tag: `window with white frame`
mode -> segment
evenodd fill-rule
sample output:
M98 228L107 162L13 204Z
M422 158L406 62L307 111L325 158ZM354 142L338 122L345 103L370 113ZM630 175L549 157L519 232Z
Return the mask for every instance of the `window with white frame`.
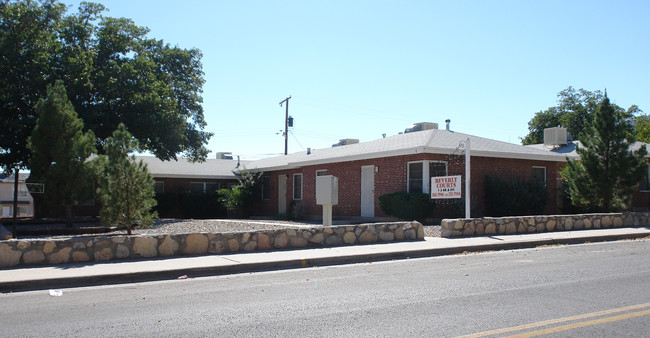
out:
M407 191L415 193L423 193L423 162L412 162L408 164L408 182Z
M294 174L293 177L293 199L296 200L301 200L302 198L302 174Z
M407 192L424 193L429 193L431 177L447 176L447 163L439 161L419 161L417 162L410 162L407 164L408 168L407 173L408 177Z
M534 168L533 166L533 181L542 184L545 188L547 183L546 172L546 167L539 167L535 166Z

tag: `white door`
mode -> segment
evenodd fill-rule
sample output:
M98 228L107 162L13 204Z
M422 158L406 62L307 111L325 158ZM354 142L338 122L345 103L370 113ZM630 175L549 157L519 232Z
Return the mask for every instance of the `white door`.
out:
M361 217L374 217L374 210L375 206L374 203L375 199L374 192L374 178L375 168L373 164L368 166L361 166Z
M278 178L278 214L282 214L286 213L286 185L287 179L286 175L279 175Z

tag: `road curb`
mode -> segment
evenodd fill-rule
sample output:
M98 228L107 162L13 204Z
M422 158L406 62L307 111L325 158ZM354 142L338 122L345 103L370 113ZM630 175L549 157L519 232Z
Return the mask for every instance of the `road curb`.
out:
M391 252L379 252L303 259L297 258L265 262L245 263L235 263L227 265L169 269L156 271L115 273L111 274L99 274L88 276L22 280L0 282L0 292L26 291L59 288L106 285L177 279L182 276L195 277L200 277L280 270L322 266L327 266L417 258L445 256L486 251L495 251L530 248L549 245L559 245L614 241L649 237L650 233L595 235L583 237L565 238L549 238L529 240L522 240L500 243L465 245L452 247L419 249Z

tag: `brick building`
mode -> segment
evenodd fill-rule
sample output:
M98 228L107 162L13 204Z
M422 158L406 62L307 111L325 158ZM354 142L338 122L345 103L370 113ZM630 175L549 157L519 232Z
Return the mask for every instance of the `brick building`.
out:
M462 175L464 192L464 156L459 156L467 139L470 145L472 217L482 216L485 210L484 191L484 179L486 175L507 179L518 177L528 180L536 179L544 183L549 194L545 214L560 213L562 200L559 170L566 165L566 157L577 158L574 143L523 146L435 128L396 135L373 141L343 145L259 160L247 164L246 169L264 173L263 198L256 212L262 215L276 215L298 210L304 216L320 217L323 208L316 204L315 191L316 175L332 175L338 177L339 187L338 205L333 206L334 217L385 217L379 206L379 197L387 193L402 192L430 192L430 177ZM436 208L434 218L459 217L453 213L453 201L448 200ZM643 188L633 197L635 209L646 209L650 200L650 192Z

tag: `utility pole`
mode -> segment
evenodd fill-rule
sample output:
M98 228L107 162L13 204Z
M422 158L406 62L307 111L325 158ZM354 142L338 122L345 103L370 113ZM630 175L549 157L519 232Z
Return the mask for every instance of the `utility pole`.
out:
M282 107L282 104L286 102L285 119L285 128L284 132L285 142L285 146L284 155L288 155L288 123L289 117L288 113L289 109L289 101L292 97L290 96L278 104Z
M15 169L14 178L13 205L13 217L12 224L13 238L17 240L17 215L18 209L17 204L18 204L19 172L19 166L16 166Z

